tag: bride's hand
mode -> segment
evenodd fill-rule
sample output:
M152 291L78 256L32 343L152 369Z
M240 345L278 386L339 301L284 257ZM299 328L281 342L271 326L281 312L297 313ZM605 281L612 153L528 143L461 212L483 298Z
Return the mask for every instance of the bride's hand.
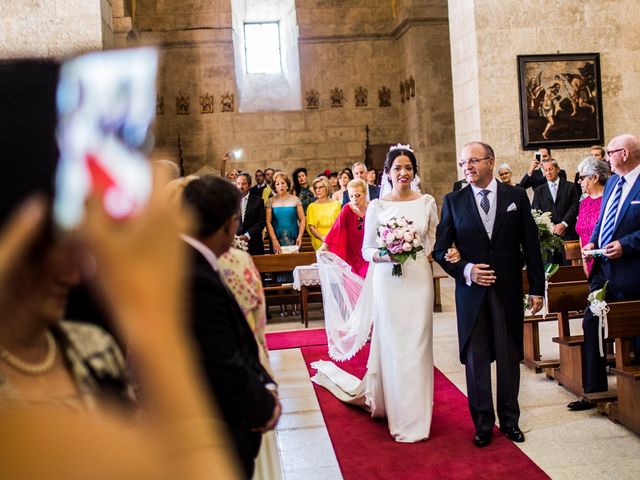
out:
M447 249L447 252L444 257L449 263L458 263L461 259L460 253L459 252L457 248L452 248Z

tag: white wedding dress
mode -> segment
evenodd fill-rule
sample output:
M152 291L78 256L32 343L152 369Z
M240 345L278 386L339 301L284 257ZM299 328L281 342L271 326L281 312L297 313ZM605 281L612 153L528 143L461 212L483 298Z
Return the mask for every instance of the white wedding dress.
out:
M425 195L415 200L402 202L373 200L366 213L363 257L370 262L377 251L377 228L392 217L404 217L413 222L424 250L418 253L416 260L408 259L402 267L402 277L393 277L391 263L371 263L357 303L343 326L331 314L328 319L325 305L325 319L332 358L348 359L364 344L368 330L373 322L370 351L365 377L360 380L344 371L331 362L318 361L311 364L318 370L312 381L330 390L340 400L366 408L375 417L386 417L391 435L399 442L416 442L428 438L431 425L434 377L432 335L433 285L431 267L427 257L434 245L437 220L437 208L433 196ZM323 284L323 296L339 289ZM342 350L338 336L348 338L346 351ZM345 333L344 328L350 329L350 333ZM322 271L322 262L319 254L319 261Z

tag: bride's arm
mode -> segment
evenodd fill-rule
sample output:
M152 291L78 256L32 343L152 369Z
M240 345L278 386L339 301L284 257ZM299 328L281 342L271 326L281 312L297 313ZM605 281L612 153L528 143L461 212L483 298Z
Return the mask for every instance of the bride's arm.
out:
M362 255L365 260L369 262L380 263L386 263L394 261L388 256L380 256L377 245L378 215L377 211L378 207L378 202L374 200L370 204L367 209L364 225L365 225L365 229L362 248Z
M428 202L427 209L428 223L427 232L427 236L425 244L426 253L429 254L432 250L435 243L436 231L438 223L437 205L434 198L432 197L430 202Z

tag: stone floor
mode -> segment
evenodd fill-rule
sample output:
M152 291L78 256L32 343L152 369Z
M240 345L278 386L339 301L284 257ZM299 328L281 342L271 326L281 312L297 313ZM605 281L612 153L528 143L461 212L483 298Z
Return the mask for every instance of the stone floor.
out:
M537 374L521 366L521 389L520 393L521 427L526 434L526 442L517 445L553 479L635 479L640 477L640 437L595 411L571 412L566 409L566 404L574 400L574 396L541 374ZM337 480L342 478L302 356L298 349L270 352L272 369L279 383L284 412L276 433L286 480ZM457 339L453 301L453 282L449 279L442 282L443 312L434 315L434 355L436 367L450 379L462 392L466 392L463 369L458 360ZM557 346L549 340L556 334L555 325L548 323L541 325L541 346L543 358L557 358ZM267 331L282 331L304 328L301 324L290 316L282 320L276 313L268 326ZM323 328L323 323L320 308L311 311L309 328ZM616 380L610 376L610 383Z

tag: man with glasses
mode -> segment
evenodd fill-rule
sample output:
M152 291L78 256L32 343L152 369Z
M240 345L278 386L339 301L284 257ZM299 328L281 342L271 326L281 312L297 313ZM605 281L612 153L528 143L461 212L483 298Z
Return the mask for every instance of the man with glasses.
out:
M525 260L530 287L529 306L534 314L542 308L544 289L544 276L540 247L528 197L523 189L497 182L493 175L495 156L492 148L483 142L470 142L463 147L459 163L470 186L444 196L441 221L437 228L433 257L456 282L456 306L460 359L465 366L469 407L475 427L474 446L485 447L490 444L495 417L492 395L491 362L496 360L497 382L497 410L502 432L512 441L522 442L526 439L519 427L519 411L518 397L520 377L519 363L523 356L522 259ZM446 261L447 250L455 244L462 258L457 264Z
M630 134L623 134L612 139L607 146L606 157L614 174L608 180L604 191L599 218L589 243L583 247L583 258L588 258L588 252L598 249L605 249L602 255L595 256L589 280L591 291L601 289L608 280L606 302L618 301L640 300L640 180L640 145L637 138ZM599 319L587 309L583 320L584 342L583 373L585 394L608 390L606 371L606 358L600 356L599 347ZM568 404L569 410L584 410L596 406L583 399ZM640 359L640 342L636 336L634 347L636 364Z
M534 190L538 187L545 184L546 180L542 168L542 164L552 158L551 153L551 149L548 147L540 147L536 152L528 170L523 177L518 185L520 187L525 189L530 188ZM559 172L560 177L566 180L566 173L562 168Z

